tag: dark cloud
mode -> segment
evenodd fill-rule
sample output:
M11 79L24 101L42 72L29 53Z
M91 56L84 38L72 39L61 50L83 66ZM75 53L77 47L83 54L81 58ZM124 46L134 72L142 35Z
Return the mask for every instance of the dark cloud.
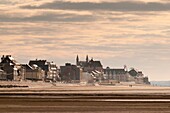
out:
M52 3L48 3L38 6L33 6L29 5L25 6L22 6L22 8L31 9L54 9L71 10L102 10L119 11L169 11L170 9L170 3L166 3L150 2L147 3L143 2L132 2L128 1L116 2L104 2L100 3L82 2L68 2L56 1Z
M0 35L47 35L47 34L49 35L53 33L54 32L56 31L54 29L50 27L46 27L45 25L43 26L44 25L40 26L33 26L28 24L24 24L26 22L20 23L20 24L24 26L18 27L14 27L18 25L18 23L15 23L9 27L10 23L8 24L7 22L6 26L0 26ZM57 31L59 32L58 28Z
M159 44L151 43L153 44L143 45L144 44L139 45L134 43L135 44L123 44L115 45L117 44L112 45L114 44L100 45L95 45L79 44L62 44L63 47L72 48L76 48L84 50L91 50L96 52L100 51L101 52L107 52L105 53L110 52L110 53L114 52L118 52L118 53L120 52L127 53L131 52L135 54L138 53L143 54L143 56L147 54L155 54L159 51L160 54L167 54L165 55L170 54L166 52L170 51L170 48L168 44L167 45Z
M12 2L8 0L1 0L3 1L0 0L0 4L10 4Z
M53 22L57 21L58 22L79 22L94 21L95 19L95 17L91 15L82 15L68 14L64 14L48 13L43 13L45 14L36 15L29 17L13 17L6 15L1 14L0 17L0 22L33 22L42 21Z
M94 17L90 15L79 15L65 14L57 14L45 13L47 14L38 15L26 18L23 18L23 20L28 21L51 21L66 22L77 22L90 21L94 20Z
M107 19L114 22L117 21L125 21L134 22L143 21L145 19L141 18L128 17L124 18L126 17L108 17Z

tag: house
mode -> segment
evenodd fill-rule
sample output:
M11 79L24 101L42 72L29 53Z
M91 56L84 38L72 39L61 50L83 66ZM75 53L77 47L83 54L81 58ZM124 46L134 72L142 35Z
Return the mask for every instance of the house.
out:
M45 73L44 70L43 70L37 66L34 65L32 68L31 66L27 64L23 64L22 66L23 80L34 80L32 81L44 80Z
M0 71L0 80L7 80L7 75L1 68Z
M6 74L7 81L8 80L20 80L22 75L21 74L21 64L16 61L11 55L5 55L7 56L3 55L1 58L0 67L0 69L4 71Z
M48 69L47 74L47 79L49 79L54 81L58 81L62 78L59 77L59 69L58 69L56 64L53 62L47 62L47 69L48 67L47 71Z
M129 75L127 71L126 72L126 68L116 68L118 69L114 68L112 69L108 67L105 69L104 70L105 78L108 80L116 80L120 82L125 82L129 81Z
M82 69L79 67L75 65L69 64L71 63L66 63L65 66L60 66L60 76L62 81L69 82L80 82L80 77L82 73Z
M44 69L45 75L45 79L44 77L45 81L51 80L54 81L61 79L59 77L59 72L57 67L55 63L53 62L48 62L45 60L39 60L35 59L37 60L31 60L29 61L29 65L32 66L36 65L42 69L43 71Z
M105 70L104 68L104 74L106 79L109 80L115 80L121 82L134 82L138 84L150 84L149 79L148 81L148 77L145 77L143 73L141 72L143 71L138 71L135 69L134 68L130 69L130 71L127 70L126 66L123 67L125 68L114 69L110 69L108 66Z
M136 70L138 69L131 68L129 72L128 73L133 77L134 77L135 82L138 84L150 84L148 77L144 76L143 72L141 71Z

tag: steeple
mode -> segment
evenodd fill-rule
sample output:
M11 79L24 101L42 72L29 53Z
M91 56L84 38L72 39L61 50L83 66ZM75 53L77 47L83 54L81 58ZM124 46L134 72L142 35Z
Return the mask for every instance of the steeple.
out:
M77 54L76 61L76 65L79 65L79 58Z
M89 62L89 59L87 54L86 58L86 62Z
M128 69L126 65L124 65L124 69L127 73L128 71Z

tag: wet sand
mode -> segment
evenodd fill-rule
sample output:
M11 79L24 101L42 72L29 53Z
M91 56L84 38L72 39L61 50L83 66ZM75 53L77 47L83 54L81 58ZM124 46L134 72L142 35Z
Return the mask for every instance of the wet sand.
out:
M82 99L72 100L71 98L69 99L65 99L37 98L27 98L19 97L17 98L11 97L9 98L0 98L0 112L12 112L16 113L23 112L29 112L31 113L40 112L38 113L43 112L47 113L51 112L56 113L54 112L71 113L77 113L81 112L86 113L169 113L170 111L170 102L165 102L167 101L162 102L156 101L158 102L150 101L146 101L142 102L138 101L126 101L128 102L120 101L104 101L100 100L96 101L92 99L91 101L86 101L86 99Z
M0 112L21 113L29 113L27 112L35 113L39 112L48 113L50 112L53 113L57 112L62 113L81 113L79 112L88 113L170 113L170 88L157 87L145 86L136 86L132 87L124 86L54 86L47 88L24 88L0 89Z

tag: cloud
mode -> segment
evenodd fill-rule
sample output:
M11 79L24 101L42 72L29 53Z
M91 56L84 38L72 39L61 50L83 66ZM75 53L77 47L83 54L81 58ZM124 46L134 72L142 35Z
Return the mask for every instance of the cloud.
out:
M50 13L46 13L48 12L40 14L39 14L28 17L17 17L9 15L6 15L0 14L0 22L40 22L44 21L51 22L79 22L94 21L95 19L95 17L91 15L84 15L68 14L64 14Z
M138 0L113 0L95 0L93 1L83 0L79 2L81 0L52 0L40 0L39 2L32 0L5 0L0 8L1 12L0 17L0 49L1 55L6 54L11 54L17 57L20 62L28 62L28 60L37 58L44 59L54 59L57 64L63 64L66 62L74 62L76 55L84 56L87 54L95 59L100 59L105 66L121 66L125 64L137 67L148 74L150 78L160 75L154 71L157 70L160 74L165 73L164 75L170 75L161 69L169 67L170 57L170 40L169 36L170 32L169 29L170 21L169 23L170 15L170 2L162 3L157 0L140 0L144 2L137 2ZM151 67L155 68L154 70L148 69L145 67ZM12 2L7 4L5 1Z
M138 2L134 1L134 2L129 1L113 2L102 2L98 3L86 2L67 2L59 1L55 1L51 3L47 3L39 6L32 6L30 5L22 6L22 8L29 9L53 9L70 10L92 10L92 11L97 10L101 10L118 11L150 11L169 11L170 9L170 3L148 2Z
M8 4L13 3L11 1L7 0L0 0L0 4Z

